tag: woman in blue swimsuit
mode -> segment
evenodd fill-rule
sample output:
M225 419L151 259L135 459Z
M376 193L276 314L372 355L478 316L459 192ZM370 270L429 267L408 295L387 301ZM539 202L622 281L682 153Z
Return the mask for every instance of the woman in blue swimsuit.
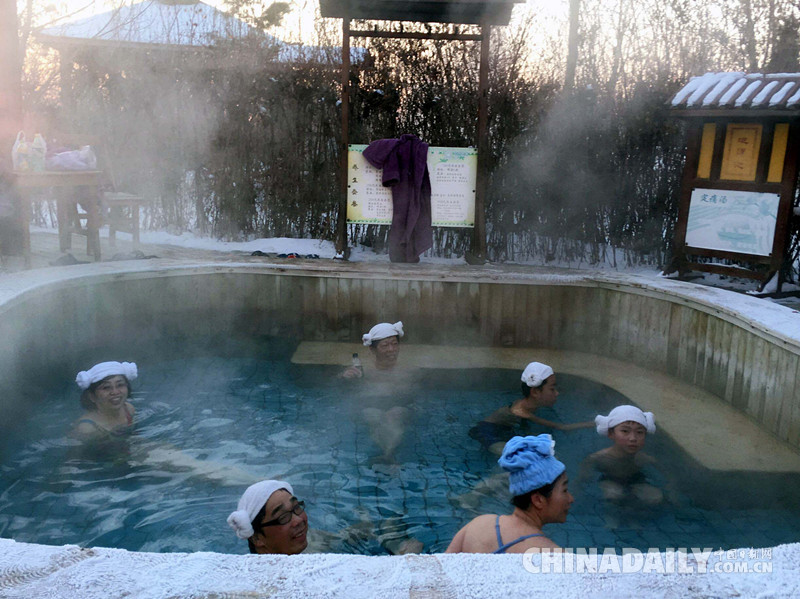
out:
M556 549L560 547L544 535L542 528L546 523L564 523L573 500L568 490L568 482L564 464L554 457L554 442L550 435L542 434L537 436L513 437L505 446L498 464L509 473L509 488L515 510L509 515L482 515L472 520L457 533L447 549L446 553L523 553L529 549Z
M128 400L131 389L130 381L138 377L138 371L135 363L121 362L104 362L95 365L87 371L81 371L76 378L76 382L82 391L81 404L86 411L74 425L74 435L84 440L105 439L123 435L131 431L135 409Z

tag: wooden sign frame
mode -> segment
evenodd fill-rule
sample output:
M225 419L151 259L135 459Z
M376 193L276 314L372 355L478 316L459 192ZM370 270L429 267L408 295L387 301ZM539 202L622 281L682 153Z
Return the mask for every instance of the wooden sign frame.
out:
M798 169L798 151L800 147L800 125L794 117L777 116L773 118L735 117L709 117L691 119L688 134L686 159L681 184L680 200L672 261L664 271L664 275L676 272L681 276L693 270L722 274L759 280L762 288L776 273L780 273L785 263ZM697 198L697 190L749 192L753 194L777 194L779 198L772 249L769 255L690 246L687 242L687 228L693 192ZM697 261L697 257L717 258L746 264L751 267ZM748 132L740 136L737 142L737 133ZM778 291L782 281L779 276Z

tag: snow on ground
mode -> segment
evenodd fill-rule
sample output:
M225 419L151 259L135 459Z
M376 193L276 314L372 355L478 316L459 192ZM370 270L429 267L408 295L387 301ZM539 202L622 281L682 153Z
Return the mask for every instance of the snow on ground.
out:
M249 255L258 250L267 254L286 255L293 253L301 257L315 254L321 259L332 259L336 252L333 242L313 239L279 238L262 238L239 242L223 241L186 231L176 235L165 231L143 231L139 234L141 243L155 245L167 245L188 249L206 250ZM586 261L567 262L558 260L545 262L541 259L511 261L507 264L563 269L624 273L656 279L663 279L660 268L653 265L626 266L621 250L617 250L616 260L612 263L610 256L606 261L593 264ZM755 295L759 286L758 281L708 273L697 273L698 277L690 281L695 284ZM389 263L388 253L375 253L372 248L360 245L351 248L350 262L368 262ZM425 264L445 264L461 265L466 264L464 257L444 258L423 255L421 262ZM800 310L800 297L762 298L762 301L780 304L794 310ZM799 285L784 283L782 292L800 292ZM54 228L30 227L33 232L57 234ZM108 227L100 229L100 236L108 237ZM130 238L124 233L116 233L121 239ZM775 291L774 284L768 287L766 291Z
M576 560L572 574L546 565L543 556L458 554L454 555L358 556L336 554L298 555L227 555L209 552L161 554L98 548L84 549L74 546L53 547L0 540L0 596L10 599L105 599L109 597L163 598L196 597L291 597L296 599L326 597L358 598L457 597L462 599L501 597L653 597L666 598L703 597L797 597L800 568L800 544L782 545L771 550L766 558L761 551L741 549L732 552L687 550L685 564L679 567L664 553L645 554L641 562L618 555L590 561L578 572Z
M188 231L177 235L163 231L140 231L141 244L162 245L169 245L183 248L247 254L248 255L255 251L259 251L269 254L283 254L316 255L322 259L332 259L336 252L333 242L313 239L282 238L262 238L239 242L222 241L210 237L200 236ZM388 254L377 254L369 247L359 246L351 249L350 262L389 262ZM425 256L422 261L428 263L442 263L465 264L464 258L442 258ZM56 229L31 226L31 232L56 234ZM108 228L104 227L100 229L101 237L108 237ZM116 233L120 239L130 238L126 233Z
M322 258L333 258L335 254L334 242L309 239L279 238L264 238L241 242L228 242L200 236L187 232L177 235L162 231L142 231L141 236L142 243L171 245L191 249L199 249L226 252L240 252L250 254L256 250L268 253L285 254L294 253L304 255L315 254ZM661 277L661 268L651 265L626 266L623 257L619 256L615 265L607 261L593 264L583 261L572 263L559 261L545 262L541 260L514 261L509 263L524 265L590 270L613 271L657 278ZM731 277L710 273L703 273L693 283L741 292L755 293L759 285L757 281ZM358 246L352 248L349 260L355 262L389 262L388 254L384 253L377 254L370 247ZM421 260L423 263L446 264L466 264L464 257L442 258L424 255ZM800 286L785 283L781 291L800 291ZM777 300L777 303L787 304L793 307L800 306L800 300ZM776 291L774 284L765 291ZM52 228L38 230L52 232ZM767 297L767 301L775 301Z

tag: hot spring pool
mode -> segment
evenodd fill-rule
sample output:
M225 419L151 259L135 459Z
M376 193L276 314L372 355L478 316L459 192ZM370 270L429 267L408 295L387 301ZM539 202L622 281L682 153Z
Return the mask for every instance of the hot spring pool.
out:
M158 355L138 348L112 358L137 361L140 373L131 399L137 410L136 430L128 440L95 454L84 452L66 433L80 413L77 389L69 378L36 401L36 408L3 440L0 473L0 536L28 542L113 547L138 551L247 553L246 543L237 539L225 522L245 486L262 478L280 477L293 483L296 495L307 502L310 527L330 533L347 532L328 541L329 552L385 555L396 541L411 537L421 542L425 553L443 552L460 526L479 513L509 513L508 492L474 493L477 487L500 472L493 457L467 436L468 428L495 409L518 398L519 371L506 369L420 370L418 391L400 392L396 401L410 409L411 419L393 465L369 465L379 451L364 420L356 383L334 379L339 367L290 363L296 342L262 337L242 344L248 351L232 355L210 343L196 345L192 353L159 345ZM590 429L554 433L558 457L566 463L575 501L566 524L548 526L546 531L556 543L566 547L714 547L765 547L796 541L800 512L786 507L715 508L695 500L685 482L704 475L666 432L647 437L646 451L658 459L664 472L651 472L653 484L677 483L679 504L632 512L612 529L594 477L580 485L577 480L581 459L609 443ZM586 420L630 400L607 386L573 375L558 374L561 395L554 409L539 411L540 416L565 423ZM741 487L751 493L752 480L742 473Z

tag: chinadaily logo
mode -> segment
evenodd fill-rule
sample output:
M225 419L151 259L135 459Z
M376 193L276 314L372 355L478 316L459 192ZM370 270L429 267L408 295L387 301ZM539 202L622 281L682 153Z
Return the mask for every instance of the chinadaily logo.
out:
M714 550L710 548L651 548L644 552L635 548L614 549L580 548L574 549L566 548L560 551L541 552L537 549L530 549L523 554L523 566L527 572L536 574L549 573L619 573L693 574L714 573L769 573L773 572L771 549L752 549Z

